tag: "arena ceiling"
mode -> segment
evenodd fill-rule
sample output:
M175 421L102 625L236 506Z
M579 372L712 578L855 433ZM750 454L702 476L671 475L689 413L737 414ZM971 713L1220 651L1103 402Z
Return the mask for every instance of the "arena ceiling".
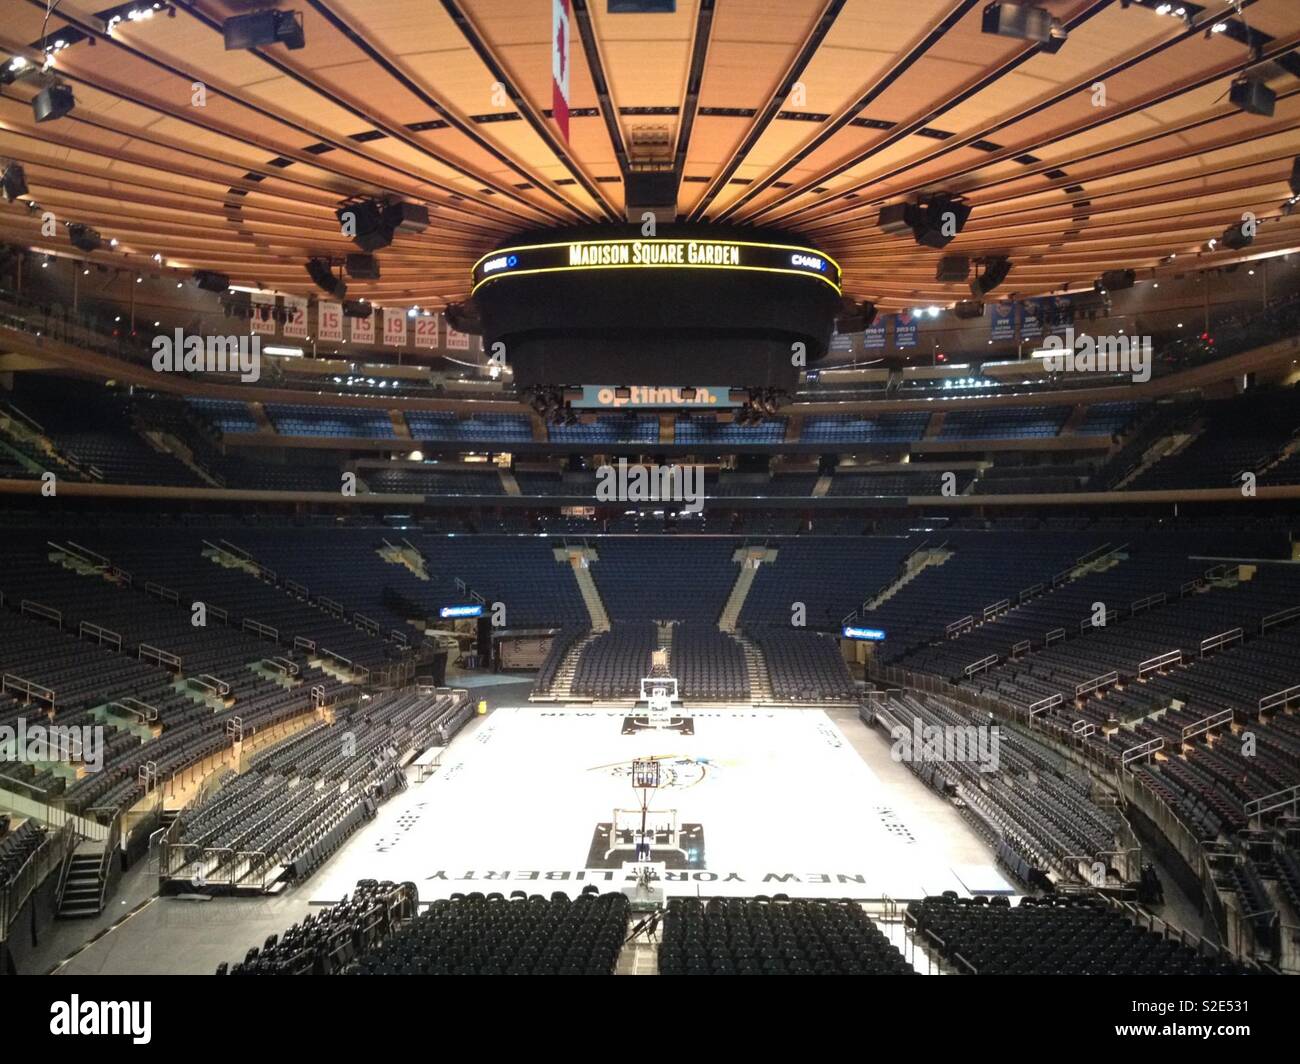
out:
M0 159L22 162L33 199L60 220L86 223L120 243L91 257L137 268L215 269L242 284L310 294L305 260L357 250L340 232L334 209L346 196L391 194L428 205L432 224L380 252L381 280L351 282L349 295L436 308L466 298L473 261L524 229L624 219L624 176L635 168L673 168L679 176L679 218L781 228L802 234L842 263L845 294L895 308L969 297L965 284L936 282L938 252L880 231L880 207L925 192L961 193L974 207L969 222L945 253L1011 257L1013 272L998 294L1040 295L1088 285L1104 269L1213 264L1300 247L1300 217L1281 215L1293 161L1300 152L1300 4L1293 0L1214 0L1184 5L1142 0L1040 0L1069 32L1061 50L981 32L982 0L678 0L672 14L610 14L606 0L573 0L570 138L566 143L552 117L552 0L284 0L279 7L302 12L307 46L225 51L221 22L262 5L204 0L164 5L153 17L106 21L132 9L43 0L5 0L0 56L39 62L44 45L63 41L50 66L76 93L71 115L37 125L29 102L39 86L22 77L0 88ZM66 237L42 237L39 210L0 203L0 239L73 255ZM1248 69L1278 93L1273 117L1245 114L1228 100L1231 81ZM1202 249L1247 210L1261 219L1254 246L1234 254Z

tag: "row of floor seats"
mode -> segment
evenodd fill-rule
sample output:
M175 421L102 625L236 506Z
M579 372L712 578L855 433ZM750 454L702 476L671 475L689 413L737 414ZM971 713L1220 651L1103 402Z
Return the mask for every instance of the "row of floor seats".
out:
M1005 898L958 898L954 891L908 903L906 919L955 971L972 974L1051 975L1239 975L1253 971L1230 959L1200 954L1176 940L1133 924L1125 915L1093 897L1024 898L1013 908Z
M863 975L916 974L899 951L855 902L775 899L710 899L674 898L668 903L659 953L660 975Z

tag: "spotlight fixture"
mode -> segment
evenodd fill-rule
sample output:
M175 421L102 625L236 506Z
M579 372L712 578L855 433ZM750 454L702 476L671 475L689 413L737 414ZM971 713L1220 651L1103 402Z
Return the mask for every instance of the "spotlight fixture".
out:
M0 192L6 202L11 202L28 193L29 189L25 179L25 173L23 167L18 162L10 162L0 174Z
M982 32L988 34L1035 41L1044 46L1044 51L1057 52L1063 44L1068 34L1060 21L1044 8L1018 3L1003 2L990 4L983 9Z
M343 313L345 317L362 319L371 317L373 313L373 309L371 305L364 300L347 300L343 302Z
M224 20L223 27L225 50L236 50L249 49L281 43L291 50L301 49L306 44L301 13L296 11L267 10L233 17Z
M1231 83L1229 95L1230 102L1240 110L1246 113L1269 117L1273 116L1276 102L1276 93L1261 80L1244 76Z
M982 302L971 300L958 301L954 306L953 311L956 318L964 320L982 317L984 314L984 305Z
M1012 268L1012 264L1006 256L994 256L984 260L984 272L972 280L970 286L972 296L977 299L981 299L1003 283Z
M102 239L98 231L81 223L68 223L67 227L71 244L79 249L88 252L96 251L101 247Z
M75 101L72 88L61 82L55 82L42 90L32 98L31 104L35 120L38 123L54 120L67 115L74 109Z

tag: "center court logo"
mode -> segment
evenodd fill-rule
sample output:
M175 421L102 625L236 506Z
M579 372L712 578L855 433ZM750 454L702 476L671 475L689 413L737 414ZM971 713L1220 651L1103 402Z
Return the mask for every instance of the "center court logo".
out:
M51 1004L50 1033L57 1036L130 1036L134 1044L141 1045L149 1044L151 1040L151 1001L83 1001L74 993L68 1001L56 1001Z
M172 335L162 334L155 336L152 342L153 355L152 366L155 372L196 373L238 373L242 382L253 383L260 379L261 337L257 335L212 336L187 335L178 327Z
M604 465L597 469L596 499L603 502L682 502L684 512L699 513L703 506L703 467L698 465L684 466L650 464L629 466L626 460L621 458L616 466Z

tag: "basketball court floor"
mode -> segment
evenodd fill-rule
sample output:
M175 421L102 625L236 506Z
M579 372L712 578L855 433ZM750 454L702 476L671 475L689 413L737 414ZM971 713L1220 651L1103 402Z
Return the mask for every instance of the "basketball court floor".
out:
M633 830L640 827L640 797L631 784L632 760L656 759L660 766L661 785L649 798L649 823L656 833L652 860L663 863L665 895L912 898L954 889L962 894L1014 892L993 864L992 854L952 808L889 756L890 742L847 713L835 721L823 711L735 707L677 711L664 728L615 708L503 706L452 741L433 775L399 795L308 884L313 904L335 902L364 878L415 882L424 901L475 890L575 895L594 883L602 892L631 884Z

